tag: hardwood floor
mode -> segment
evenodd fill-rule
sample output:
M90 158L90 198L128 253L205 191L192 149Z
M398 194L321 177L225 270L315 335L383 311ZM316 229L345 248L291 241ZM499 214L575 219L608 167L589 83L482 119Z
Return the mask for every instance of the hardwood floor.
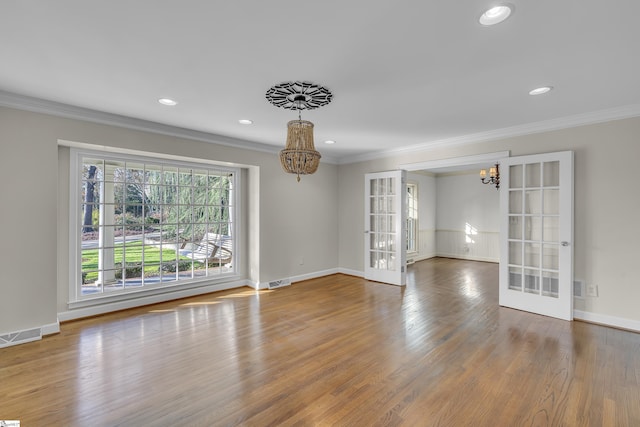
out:
M20 419L23 426L380 426L640 426L640 334L579 322L566 322L497 306L498 264L437 258L413 264L405 289L342 274L297 283L274 291L232 290L62 324L62 332L38 342L0 349L0 419Z

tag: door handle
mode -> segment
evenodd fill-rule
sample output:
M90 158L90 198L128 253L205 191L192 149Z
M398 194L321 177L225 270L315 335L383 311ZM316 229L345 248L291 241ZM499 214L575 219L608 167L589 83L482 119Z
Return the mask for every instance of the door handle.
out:
M565 241L563 241L562 240L561 245L565 247L568 246L569 246L569 242Z

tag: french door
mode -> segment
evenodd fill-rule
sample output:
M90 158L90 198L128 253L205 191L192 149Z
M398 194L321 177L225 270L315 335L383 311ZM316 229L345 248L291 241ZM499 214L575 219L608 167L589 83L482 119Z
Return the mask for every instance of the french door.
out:
M365 224L364 239L365 279L372 280L402 286L406 284L406 170L384 172L365 174Z
M500 305L567 320L573 320L573 152L569 151L507 158L500 162L501 186L500 202L501 210L501 234L499 301Z

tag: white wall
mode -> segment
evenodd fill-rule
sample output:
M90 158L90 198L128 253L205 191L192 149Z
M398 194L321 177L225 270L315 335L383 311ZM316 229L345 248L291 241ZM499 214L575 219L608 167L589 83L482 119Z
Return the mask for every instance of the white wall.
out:
M407 175L408 182L416 183L418 188L418 250L416 255L411 257L416 261L430 258L436 256L436 180L433 174L409 172Z
M470 170L458 173L440 174L436 176L436 251L438 256L494 262L499 262L499 233L500 229L499 216L499 193L493 185L485 185L480 182L478 170Z
M640 239L640 227L636 226L640 208L637 186L637 172L640 155L640 117L560 130L420 152L409 153L356 163L340 165L338 169L339 193L339 264L341 268L353 271L363 271L362 231L363 227L363 174L370 172L397 169L399 165L510 150L512 156L570 150L575 152L575 173L574 264L575 278L599 286L599 297L575 301L575 308L590 320L607 322L612 319L620 319L640 329L640 311L637 306L640 299L640 269L638 265L640 254L637 243ZM598 172L606 169L606 177Z
M57 200L56 192L57 170L57 148L55 136L40 126L38 117L0 107L0 196L2 203L0 210L0 222L3 228L2 237L3 250L0 259L0 334L10 332L25 330L57 323L56 308L56 266Z
M246 208L249 213L248 229L255 231L249 238L248 264L245 270L246 279L259 282L334 272L338 264L337 187L337 166L322 162L316 174L303 177L299 184L294 177L282 171L276 154L260 152L146 132L0 107L0 193L3 203L0 219L4 225L3 240L6 248L0 258L0 334L57 323L57 313L67 310L68 284L68 192L65 188L68 178L64 149L59 152L58 140L75 141L94 145L98 148L106 146L178 156L229 162L249 166L247 183L250 189Z
M499 262L499 193L495 188L480 183L477 169L469 171L434 175L430 173L408 172L408 181L418 184L419 222L418 253L410 257L417 261L437 256L495 262Z

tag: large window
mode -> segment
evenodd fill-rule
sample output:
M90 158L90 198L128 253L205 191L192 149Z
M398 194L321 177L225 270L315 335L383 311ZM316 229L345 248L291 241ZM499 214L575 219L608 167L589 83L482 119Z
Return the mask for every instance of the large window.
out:
M71 232L74 251L76 283L75 301L154 288L206 281L235 274L236 255L236 210L238 170L205 165L130 156L116 156L104 153L73 151L72 160L72 206Z

